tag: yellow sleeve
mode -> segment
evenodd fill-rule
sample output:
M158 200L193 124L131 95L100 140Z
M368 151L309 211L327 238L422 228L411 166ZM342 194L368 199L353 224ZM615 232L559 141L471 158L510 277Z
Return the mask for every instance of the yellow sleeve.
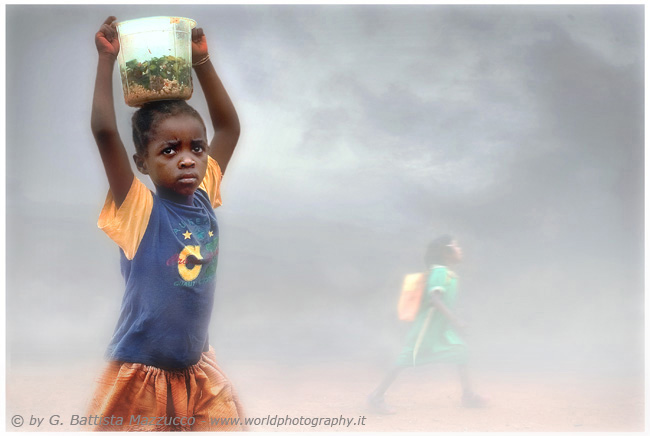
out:
M106 200L98 220L98 227L104 231L109 237L121 247L126 257L131 260L135 255L146 230L151 215L153 204L153 197L151 191L135 176L126 198L118 209L116 205L112 194L109 189Z
M207 192L211 204L214 209L222 205L220 193L220 185L222 177L222 172L216 160L209 156L207 170L204 178L199 188Z

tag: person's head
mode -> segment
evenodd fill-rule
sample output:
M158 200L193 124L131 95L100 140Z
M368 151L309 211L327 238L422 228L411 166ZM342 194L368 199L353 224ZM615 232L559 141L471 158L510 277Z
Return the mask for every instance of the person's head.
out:
M430 242L425 253L425 262L427 266L436 265L450 265L458 263L462 260L462 250L454 238L449 235L443 235Z
M198 112L182 100L166 100L147 103L134 113L132 119L133 139L136 151L133 157L139 171L150 176L157 188L183 196L190 196L198 187L206 173L208 158L208 145L205 125Z

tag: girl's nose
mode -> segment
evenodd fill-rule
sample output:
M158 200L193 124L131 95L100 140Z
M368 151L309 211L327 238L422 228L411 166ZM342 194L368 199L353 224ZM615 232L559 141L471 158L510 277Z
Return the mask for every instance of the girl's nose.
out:
M179 162L179 167L182 168L190 168L195 166L195 162L194 161L191 157L187 156L183 157L182 157Z

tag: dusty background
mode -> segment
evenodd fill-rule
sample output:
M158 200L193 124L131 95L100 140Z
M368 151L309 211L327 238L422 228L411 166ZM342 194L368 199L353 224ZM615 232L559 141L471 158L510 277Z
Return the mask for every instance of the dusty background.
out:
M403 375L386 396L386 400L397 410L397 414L386 416L372 414L365 405L365 397L382 375L380 371L361 364L337 364L335 369L327 365L282 366L271 362L233 362L228 374L238 390L248 418L278 417L283 418L354 418L350 426L251 425L248 430L265 432L288 431L312 432L405 431L429 432L433 431L564 432L593 432L644 431L644 390L638 375L620 374L603 377L576 371L558 373L534 372L518 373L497 371L480 373L475 376L479 391L490 398L490 406L480 409L467 409L460 406L460 389L451 368L419 368ZM18 431L92 431L94 426L70 426L72 415L84 416L85 407L96 366L71 365L64 367L51 367L46 375L42 370L28 371L26 367L14 372L8 385L7 418L20 414L28 421L31 416L45 418L41 427L23 425ZM62 425L52 425L47 422L54 415L59 415Z
M88 126L97 56L92 37L107 15L121 20L156 15L194 17L204 29L219 72L239 111L243 134L221 189L225 205L217 210L222 235L217 298L210 335L221 363L239 387L252 416L303 411L316 416L362 414L365 398L398 353L405 327L396 320L395 308L402 275L421 270L425 243L442 232L456 235L467 256L458 270L461 280L460 313L469 323L477 384L494 402L488 410L460 410L455 374L451 368L424 368L405 375L386 396L401 412L393 417L369 417L366 430L640 430L643 424L644 311L643 274L643 176L644 6L171 6L8 6L7 11L7 314L7 414L66 414L82 407L117 319L122 290L117 248L95 225L108 185ZM114 76L117 119L131 153L129 120L133 111L123 104L117 71ZM207 115L199 88L189 102Z

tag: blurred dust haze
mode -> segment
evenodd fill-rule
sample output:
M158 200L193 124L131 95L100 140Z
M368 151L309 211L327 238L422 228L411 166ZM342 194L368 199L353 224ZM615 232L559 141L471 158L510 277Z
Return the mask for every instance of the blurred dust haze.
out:
M403 275L422 270L426 242L442 233L455 234L466 255L460 267L460 314L469 323L470 342L477 367L514 371L554 371L582 368L588 371L642 374L644 349L643 221L644 133L644 6L170 6L8 6L7 11L7 366L101 359L117 321L123 288L117 247L95 226L108 186L89 126L96 60L93 36L108 14L122 20L160 14L192 17L204 28L216 67L237 108L243 133L222 185L223 206L217 209L221 238L216 301L209 335L221 361L278 362L289 365L355 362L375 368L388 367L400 349L406 326L396 319L396 306ZM129 153L133 153L130 129L131 108L124 105L118 73L113 74L118 124ZM191 102L207 120L207 109L197 81Z

